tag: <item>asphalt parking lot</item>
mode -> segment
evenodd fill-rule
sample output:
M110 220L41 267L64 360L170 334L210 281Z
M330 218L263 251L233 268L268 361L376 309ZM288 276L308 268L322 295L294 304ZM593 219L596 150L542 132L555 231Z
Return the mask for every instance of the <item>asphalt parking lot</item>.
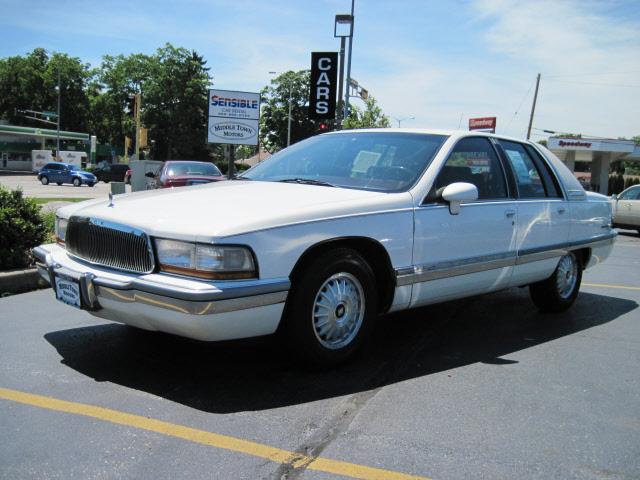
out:
M419 477L438 479L511 478L640 479L640 236L627 231L619 236L612 258L586 272L579 298L569 313L543 316L534 309L526 289L514 289L385 317L371 342L355 362L330 372L312 372L298 366L275 341L259 340L221 344L206 344L107 323L56 302L50 289L0 299L0 478L130 478L323 479L336 478L397 479Z
M4 174L0 176L0 185L10 189L14 189L21 188L25 196L31 197L52 198L97 198L102 197L106 198L111 190L110 183L99 182L92 187L85 186L75 187L71 184L64 184L59 186L55 184L43 185L38 181L36 174ZM126 191L130 193L130 186L126 184Z

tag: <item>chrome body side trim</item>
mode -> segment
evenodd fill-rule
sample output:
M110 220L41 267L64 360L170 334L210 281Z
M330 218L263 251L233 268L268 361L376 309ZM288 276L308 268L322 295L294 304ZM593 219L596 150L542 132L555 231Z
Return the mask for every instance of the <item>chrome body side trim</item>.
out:
M396 269L396 287L433 280L469 274L494 269L507 267L560 257L575 247L586 246L601 246L612 244L617 236L616 231L604 235L600 235L587 239L555 245L551 245L529 249L486 256L465 258L458 260L442 262L432 264L418 265Z

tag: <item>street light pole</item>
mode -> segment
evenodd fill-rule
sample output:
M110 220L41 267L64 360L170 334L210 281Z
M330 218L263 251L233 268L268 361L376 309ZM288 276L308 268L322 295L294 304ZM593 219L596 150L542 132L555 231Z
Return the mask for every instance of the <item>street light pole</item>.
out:
M56 157L60 158L60 122L61 100L61 78L60 69L58 66L58 82L57 91L58 95L57 100L57 127L56 148Z
M352 22L350 31L349 40L349 51L347 65L347 73L345 90L344 99L345 97L344 106L343 120L347 118L349 113L349 101L350 87L349 87L351 75L352 46L353 42L353 30L355 25L354 12L354 8L355 0L352 0L351 5L351 13L350 13Z
M343 96L344 78L344 69L345 47L345 37L341 35L340 51L339 55L340 61L338 91L338 101L342 100ZM341 127L341 115L339 111L337 113L337 125L340 130Z
M412 116L413 117L397 118L393 118L397 121L398 125L398 128L401 128L401 122L405 120L413 120L416 118Z

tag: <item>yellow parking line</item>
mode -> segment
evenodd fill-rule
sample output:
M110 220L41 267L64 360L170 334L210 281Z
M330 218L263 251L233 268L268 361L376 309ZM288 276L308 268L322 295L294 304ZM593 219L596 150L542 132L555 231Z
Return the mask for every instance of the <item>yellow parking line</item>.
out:
M365 480L430 480L425 477L420 477L392 471L319 457L313 457L234 437L223 435L136 415L96 406L57 399L4 388L0 388L0 399L6 400L51 410L93 418L112 423L154 432L171 437L177 438L212 447L242 453L276 462L289 464L294 468L305 466L309 469Z
M617 289L626 289L631 290L640 291L640 287L627 286L623 285L602 284L590 283L582 283L583 286L592 287L606 288Z

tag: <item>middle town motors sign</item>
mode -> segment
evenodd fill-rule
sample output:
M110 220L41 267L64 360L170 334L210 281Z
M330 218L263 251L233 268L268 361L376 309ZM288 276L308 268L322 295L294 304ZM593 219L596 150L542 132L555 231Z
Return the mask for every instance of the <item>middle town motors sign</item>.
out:
M240 145L258 145L258 138L260 107L260 94L256 93L211 89L209 93L209 100L208 143L214 143Z

